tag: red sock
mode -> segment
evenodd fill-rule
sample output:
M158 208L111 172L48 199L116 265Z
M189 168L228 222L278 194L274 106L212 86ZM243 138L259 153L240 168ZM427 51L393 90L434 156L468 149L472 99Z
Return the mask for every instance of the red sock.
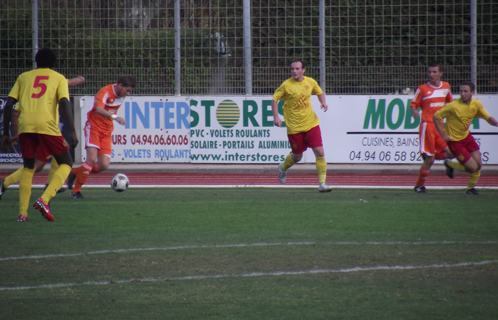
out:
M430 169L426 169L421 167L419 173L418 178L416 184L416 186L423 186L425 185L425 181L430 172Z
M77 193L77 192L81 191L82 186L86 181L92 170L92 166L85 162L83 165L78 168L76 176L75 183L72 193L73 194Z
M74 175L77 175L78 171L81 166L79 167L73 167L71 171Z

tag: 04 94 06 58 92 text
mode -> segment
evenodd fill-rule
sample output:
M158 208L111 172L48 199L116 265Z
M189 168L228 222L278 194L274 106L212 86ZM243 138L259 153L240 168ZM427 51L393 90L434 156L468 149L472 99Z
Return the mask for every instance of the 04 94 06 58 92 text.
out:
M373 162L408 162L421 161L421 157L419 152L413 151L378 151L380 150L373 151L364 150L360 151L350 151L349 156L349 160L353 162L364 162L368 161Z
M349 152L349 160L352 162L369 162L376 163L380 162L401 163L407 163L418 162L423 161L421 157L420 152L414 151L369 151L367 150L355 151L354 150ZM481 157L484 164L491 160L489 152L481 150Z

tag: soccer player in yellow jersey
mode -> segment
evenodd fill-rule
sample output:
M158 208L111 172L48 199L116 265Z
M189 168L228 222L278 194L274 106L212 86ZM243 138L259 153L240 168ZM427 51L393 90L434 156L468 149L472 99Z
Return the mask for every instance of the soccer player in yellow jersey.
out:
M19 76L9 95L4 114L4 137L1 145L8 146L14 141L19 139L24 165L20 180L19 190L20 202L20 213L17 221L23 222L27 221L29 201L31 194L32 179L35 171L35 154L38 146L43 146L56 160L59 166L50 183L40 198L35 201L34 207L41 212L42 216L49 221L55 221L49 206L50 200L54 197L68 176L72 166L72 161L69 151L69 146L62 136L58 126L59 120L58 110L60 109L67 121L70 128L70 136L73 146L77 145L78 141L75 131L69 99L68 82L64 76L52 70L56 61L55 53L51 49L45 48L38 51L35 58L38 68L24 73ZM13 105L19 101L18 137L10 137L10 126Z
M328 106L326 102L325 95L315 80L304 76L306 66L301 60L297 60L291 63L291 73L292 77L283 82L281 86L275 91L271 105L274 119L274 125L278 127L283 126L278 111L278 101L284 100L283 114L287 131L288 139L291 145L292 153L286 157L285 161L278 166L278 176L279 180L283 185L286 181L287 170L296 163L300 161L304 152L310 147L314 153L316 158L316 165L319 181L319 192L329 192L333 190L326 182L326 176L327 164L325 160L320 128L320 121L313 109L311 103L311 95L316 94L321 104L320 108L327 112Z
M433 120L437 130L452 152L458 161L456 162L446 160L445 163L447 175L453 179L453 169L464 172L470 172L470 177L466 193L467 195L479 195L478 191L474 188L480 176L480 171L482 166L481 155L479 148L472 135L469 131L469 127L474 117L484 119L491 125L498 126L497 120L489 115L480 101L472 98L475 93L475 85L471 82L465 82L460 85L460 98L448 104L433 115ZM444 129L440 121L446 117L446 128Z
M54 158L42 147L44 146L39 145L36 151L35 172L36 173L41 171L47 163L51 160L51 167L47 179L46 188L48 186L59 166ZM4 179L0 180L0 201L2 196L10 185L14 184L19 182L24 166L15 171ZM18 133L17 131L19 112L19 105L16 106L18 107L14 108L11 121L12 125L13 136L17 137ZM85 77L80 76L68 80L68 87L72 87L80 85L85 82ZM65 188L60 188L58 193L65 191ZM12 144L17 144L14 140Z

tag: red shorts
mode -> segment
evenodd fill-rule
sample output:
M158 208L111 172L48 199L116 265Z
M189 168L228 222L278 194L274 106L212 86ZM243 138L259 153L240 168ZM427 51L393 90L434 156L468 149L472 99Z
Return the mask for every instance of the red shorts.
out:
M19 141L21 149L22 157L28 159L35 158L35 153L38 154L38 149L44 149L42 150L45 154L52 155L58 155L69 151L69 146L61 134L61 136L54 136L42 134L32 133L20 133L19 136Z
M52 155L46 148L41 145L39 145L36 151L36 160L39 160L45 162L49 162L52 157Z
M422 122L419 129L420 153L425 154L429 156L434 156L438 154L447 148L447 144L442 138L435 126L432 122Z
M98 154L102 154L111 157L112 147L112 132L103 132L94 127L93 128L91 124L88 120L85 125L84 131L85 137L85 148L92 147L99 149Z
M310 131L294 134L288 134L288 139L291 145L292 153L297 154L301 154L305 152L308 147L313 148L319 147L323 146L320 127L319 125L309 130Z
M470 153L474 152L479 150L479 147L475 141L472 135L469 133L467 137L459 141L452 141L448 142L448 145L453 154L456 158L461 164L465 164L471 157Z

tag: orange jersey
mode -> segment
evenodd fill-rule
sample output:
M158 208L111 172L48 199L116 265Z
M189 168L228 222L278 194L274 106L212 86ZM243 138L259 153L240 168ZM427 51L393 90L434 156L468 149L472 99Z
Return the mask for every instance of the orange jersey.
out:
M420 108L422 111L422 122L433 122L432 118L435 113L442 108L448 103L453 101L453 98L451 94L451 89L449 83L442 81L440 87L437 88L428 83L419 86L415 94L414 98L410 104L410 107Z
M90 123L92 127L104 132L112 132L114 128L114 120L110 118L105 117L96 113L96 106L101 107L107 111L112 114L116 114L119 108L124 101L125 97L117 97L113 89L114 84L111 84L104 87L99 90L95 97L94 106L91 111L89 111L87 115L87 119Z

